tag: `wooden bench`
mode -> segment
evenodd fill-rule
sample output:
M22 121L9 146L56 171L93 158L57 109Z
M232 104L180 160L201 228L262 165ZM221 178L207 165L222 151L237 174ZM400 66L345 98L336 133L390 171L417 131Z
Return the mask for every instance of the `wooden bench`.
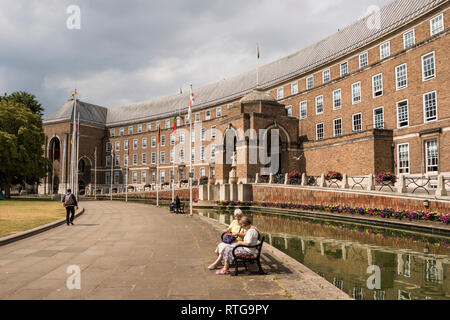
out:
M240 261L244 266L246 271L248 271L247 262L251 264L256 262L258 267L258 273L263 275L267 273L262 269L260 261L261 252L264 240L264 236L263 236L258 232L260 236L257 244L252 246L240 245L235 246L232 251L232 254L234 258L234 264L229 267L235 266L235 273L230 275L238 276L238 270ZM256 248L255 253L251 256L235 254L235 250L240 247L249 248ZM221 236L222 240L227 233L223 233Z
M184 203L180 203L180 207L179 208L175 208L175 213L178 214L185 214L185 207Z

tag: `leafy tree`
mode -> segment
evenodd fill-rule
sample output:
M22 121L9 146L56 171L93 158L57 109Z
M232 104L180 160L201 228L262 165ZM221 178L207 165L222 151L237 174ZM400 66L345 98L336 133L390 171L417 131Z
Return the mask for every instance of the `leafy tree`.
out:
M43 156L43 147L45 140L45 136L43 131L41 113L42 109L39 103L35 100L33 95L23 92L0 98L0 182L4 186L6 198L10 198L10 189L12 184L23 183L33 184L43 177L49 170L51 163Z

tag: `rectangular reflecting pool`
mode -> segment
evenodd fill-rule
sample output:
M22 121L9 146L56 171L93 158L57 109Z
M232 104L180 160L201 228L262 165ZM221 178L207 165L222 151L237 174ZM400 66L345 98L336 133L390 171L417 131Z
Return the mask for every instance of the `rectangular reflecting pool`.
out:
M244 211L244 214L251 217L254 225L264 234L266 241L306 266L357 300L406 300L417 299L450 300L450 237L416 232L404 229L371 226L367 224L359 224L319 218L304 217L294 214L277 214L261 211ZM211 209L196 210L197 214L228 224L233 220L232 211L219 211Z

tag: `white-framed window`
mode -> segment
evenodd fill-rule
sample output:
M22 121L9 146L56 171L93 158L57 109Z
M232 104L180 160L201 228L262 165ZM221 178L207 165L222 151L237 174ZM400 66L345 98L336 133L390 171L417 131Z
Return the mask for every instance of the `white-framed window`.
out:
M295 83L291 83L291 95L293 95L298 93L298 82L293 82Z
M174 181L174 170L170 169L172 170L169 170L169 178L171 183L175 182Z
M170 127L170 119L166 119L165 122L165 129L169 129Z
M105 184L111 184L111 173L109 172L105 172Z
M177 116L176 121L177 128L181 126L181 117L179 116Z
M215 156L216 144L211 144L211 152L210 157L211 159L215 159Z
M112 144L110 142L106 142L106 153L110 153L111 152Z
M215 139L216 137L216 126L214 125L215 126L211 126L211 139Z
M186 115L185 118L185 124L189 124L189 115Z
M334 137L337 137L342 135L342 118L338 118L333 120L333 126L334 130L333 133Z
M390 56L390 43L389 41L380 45L380 60L382 60Z
M170 145L174 145L175 143L175 136L173 132L170 134Z
M160 163L164 164L165 162L165 151L161 151L160 154Z
M434 52L432 52L422 56L422 80L425 81L431 79L435 77L435 61Z
M205 146L201 146L200 149L200 160L203 161L205 160Z
M352 84L352 104L356 104L361 102L361 82L357 82Z
M382 73L375 75L372 77L372 81L373 97L374 98L378 97L383 95L383 84Z
M161 184L165 183L165 170L161 170L160 173L160 182Z
M222 117L222 109L221 107L217 107L216 110L216 118L218 118Z
M119 155L115 155L114 158L115 162L114 160L115 163L113 164L117 167L120 166L120 157Z
M322 114L324 112L323 95L321 95L316 97L316 114Z
M142 124L139 124L137 127L137 133L142 133Z
M151 183L154 184L156 183L156 170L152 170L150 173L151 177Z
M142 148L145 148L143 149L147 148L147 138L142 138Z
M198 111L195 115L195 122L200 122L200 114Z
M359 55L359 67L360 69L365 67L368 66L368 52L365 52Z
M155 125L157 131L160 127L160 121L157 121Z
M306 83L306 87L308 90L313 88L314 86L314 77L312 76L308 77L307 76Z
M346 75L347 73L348 75L348 62L345 62L340 64L340 75L341 77Z
M384 108L382 107L378 107L380 108L376 108L373 110L373 114L374 128L379 129L384 129Z
M361 113L357 113L352 115L352 128L353 132L358 132L362 131L362 115Z
M234 106L232 105L234 104L230 103L228 105L227 103L227 108L230 109Z
M316 126L316 140L320 140L324 139L324 124L323 122L321 123L317 123Z
M113 181L114 184L118 184L120 183L119 178L120 172L116 171L114 173L114 181L113 179L114 183Z
M115 141L115 151L120 151L120 141Z
M110 129L110 137L114 137L115 135L115 129L113 128L114 129Z
M156 147L156 136L152 136L151 139L151 147Z
M174 161L174 151L172 148L170 151L170 163L173 163Z
M147 164L147 155L146 153L142 153L141 158L142 165L143 164Z
M426 164L426 172L437 172L438 170L438 149L437 140L436 139L432 140L425 141Z
M129 148L129 141L128 140L124 140L124 149L126 152Z
M161 146L164 147L166 142L165 135L161 135Z
M124 128L123 127L119 129L119 134L120 136L124 136Z
M402 144L398 144L397 147L398 170L398 173L409 173L410 171L410 164L409 147L409 143L406 143Z
M401 65L400 65L395 68L396 82L396 90L400 90L406 88L407 86L407 64L405 63Z
M288 117L292 117L292 107L293 106L289 105L285 107L287 111L287 115Z
M205 141L206 139L206 130L203 126L201 129L201 141Z
M299 109L300 119L305 119L307 116L307 101L301 101L299 105Z
M137 184L138 179L137 172L138 171L133 171L132 174L132 184Z
M415 33L414 29L413 29L404 33L403 36L404 49L406 49L415 45Z
M205 112L205 120L210 120L211 118L211 112L212 111L208 110L206 111Z
M192 147L191 150L191 157L192 161L195 161L195 147Z
M146 171L141 171L141 184L144 184L145 186L146 182Z
M180 149L179 154L180 162L183 163L184 161L184 149Z
M133 126L129 126L128 129L128 135L132 135L133 133Z
M206 169L203 167L201 167L200 170L200 177L202 177L206 176Z
M278 101L279 99L283 99L284 97L284 89L285 88L281 87L277 89L277 97Z
M152 152L151 155L151 164L156 164L156 152Z
M133 150L137 150L138 148L138 139L133 139Z
M424 113L424 122L428 122L437 120L437 102L436 91L432 91L423 95Z
M441 14L437 16L430 20L430 32L431 36L433 36L444 30L444 22L443 15L441 12Z
M180 144L184 144L185 142L185 134L184 132L180 132L179 138L180 140Z
M408 104L408 100L405 100L397 102L397 128L401 128L410 126L409 125L409 115Z
M323 83L326 83L330 81L330 69L327 69L322 72Z
M333 109L336 110L341 108L342 104L341 93L341 89L338 89L333 91Z
M128 166L128 154L127 154L125 155L124 156L124 166Z
M146 131L149 132L151 131L151 123L147 123L146 126Z
M195 142L195 130L194 130L192 131L191 132L191 142Z
M138 163L138 155L137 154L133 154L133 165L137 165Z

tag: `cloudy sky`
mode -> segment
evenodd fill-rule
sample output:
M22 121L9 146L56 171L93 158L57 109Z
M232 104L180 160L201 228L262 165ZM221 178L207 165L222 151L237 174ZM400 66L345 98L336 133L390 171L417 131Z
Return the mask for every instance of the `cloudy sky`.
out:
M180 87L187 91L189 82L197 87L242 73L255 67L256 43L260 46L261 58L260 63L265 64L292 53L327 36L365 16L369 7L375 5L382 7L390 0L163 0L136 0L122 1L100 0L44 0L40 1L18 0L0 0L0 93L22 90L34 93L45 108L45 115L49 115L65 102L73 89L77 88L82 100L107 107L127 104L179 92ZM77 5L81 11L81 29L69 30L66 21L72 16L66 12L69 5Z

